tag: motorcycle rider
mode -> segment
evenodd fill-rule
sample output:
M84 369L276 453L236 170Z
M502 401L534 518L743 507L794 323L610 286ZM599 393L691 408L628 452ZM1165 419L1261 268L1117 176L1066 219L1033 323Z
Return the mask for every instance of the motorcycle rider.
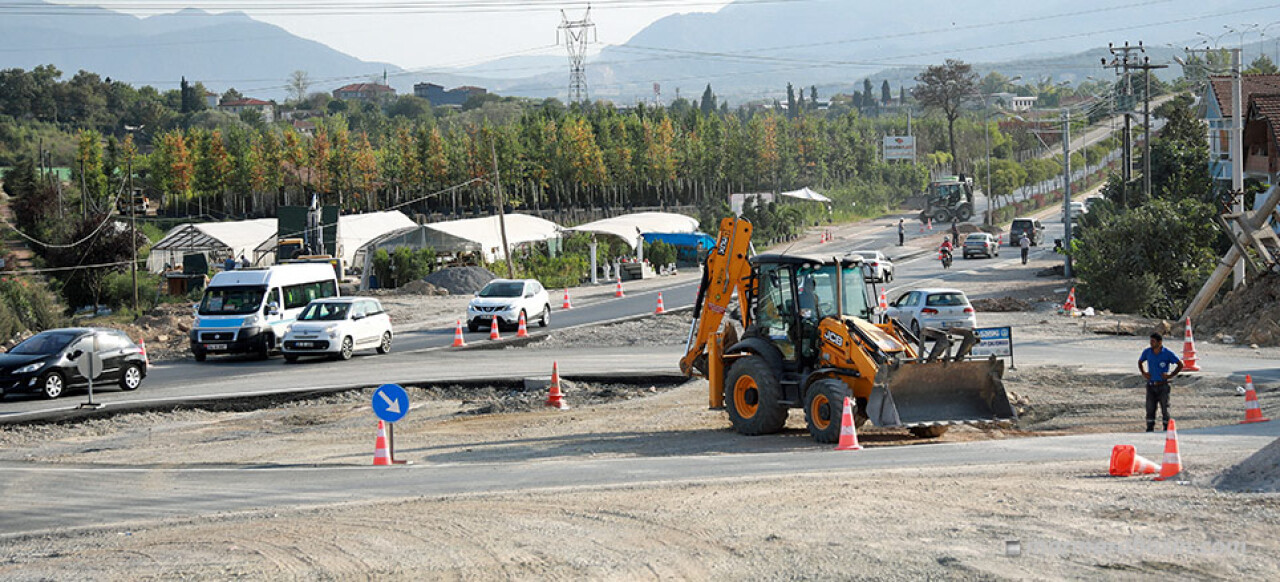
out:
M952 258L953 245L949 238L944 236L943 241L939 248L940 260L942 261L944 268L947 268L951 262Z

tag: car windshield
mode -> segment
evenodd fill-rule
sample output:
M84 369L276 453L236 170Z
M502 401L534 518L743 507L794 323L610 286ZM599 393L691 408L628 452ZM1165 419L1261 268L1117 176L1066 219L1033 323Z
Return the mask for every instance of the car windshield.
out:
M505 298L514 297L521 297L524 289L524 283L519 281L509 281L505 282L491 282L482 289L479 294L480 297L501 297Z
M221 287L211 287L207 289L198 311L200 315L243 315L256 312L260 306L266 289L260 286L225 286Z
M966 306L968 303L965 297L962 293L936 293L928 295L925 305L938 307L945 306Z
M982 234L971 234L966 237L966 242L986 242L986 236Z
M1029 230L1031 227L1031 221L1014 221L1011 226L1011 230Z
M79 337L80 333L70 332L49 331L51 332L43 332L31 337L9 350L9 354L32 355L44 355L56 353L66 348L75 338Z
M350 304L345 303L323 302L311 302L298 317L298 321L333 321L346 319Z

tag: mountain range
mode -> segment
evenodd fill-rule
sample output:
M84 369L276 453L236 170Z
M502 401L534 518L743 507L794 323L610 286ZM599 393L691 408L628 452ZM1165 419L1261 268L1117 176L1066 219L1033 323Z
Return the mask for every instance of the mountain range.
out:
M779 96L789 81L800 87L817 86L823 95L860 88L863 79L889 80L895 92L922 68L955 57L973 63L978 71L998 70L1008 76L1073 81L1112 75L1097 62L1108 54L1104 43L1145 40L1154 61L1168 62L1176 47L1195 43L1197 30L1219 30L1225 22L1237 24L1266 17L1261 0L1218 0L1210 4L1182 0L1135 0L1128 4L1097 0L1042 0L1029 9L1025 0L985 0L981 3L946 0L915 0L909 5L831 0L769 2L738 0L712 13L676 14L657 20L621 45L607 46L586 62L590 95L624 104L653 97L655 83L667 101L676 93L695 99L709 82L717 94L737 101ZM513 57L444 73L407 71L389 63L367 62L237 12L214 14L194 10L142 18L99 9L60 12L57 4L32 14L4 13L0 23L0 69L53 63L69 76L80 68L126 82L172 89L183 75L219 92L233 86L248 96L283 99L287 77L296 69L309 72L314 90L327 91L346 83L385 78L401 93L411 91L413 83L425 80L447 86L478 85L504 95L565 98L569 71L566 57ZM1180 74L1176 66L1164 75Z

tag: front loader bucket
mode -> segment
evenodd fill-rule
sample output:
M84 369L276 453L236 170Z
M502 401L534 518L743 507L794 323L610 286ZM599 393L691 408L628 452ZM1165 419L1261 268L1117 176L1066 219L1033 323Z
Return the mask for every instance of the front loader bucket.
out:
M866 411L871 421L878 426L887 427L903 426L908 427L959 424L984 424L1000 421L1016 421L1016 414L1010 404L1001 379L1004 371L1003 360L987 360L920 363L906 363L895 369L883 368L869 399Z

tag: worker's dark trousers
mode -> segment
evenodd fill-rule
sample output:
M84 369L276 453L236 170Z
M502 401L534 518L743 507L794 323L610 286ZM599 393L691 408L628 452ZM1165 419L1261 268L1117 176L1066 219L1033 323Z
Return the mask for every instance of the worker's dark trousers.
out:
M1160 406L1163 418L1163 426L1167 430L1170 418L1169 413L1169 407L1170 385L1166 380L1165 382L1153 382L1147 384L1146 399L1146 429L1148 432L1153 431L1157 404Z
M901 232L898 233L899 237L899 241L898 246L903 246L904 244L904 240L905 236L904 232L899 231Z
M1026 265L1028 258L1029 252L1029 248L1021 248L1021 256L1022 264Z

